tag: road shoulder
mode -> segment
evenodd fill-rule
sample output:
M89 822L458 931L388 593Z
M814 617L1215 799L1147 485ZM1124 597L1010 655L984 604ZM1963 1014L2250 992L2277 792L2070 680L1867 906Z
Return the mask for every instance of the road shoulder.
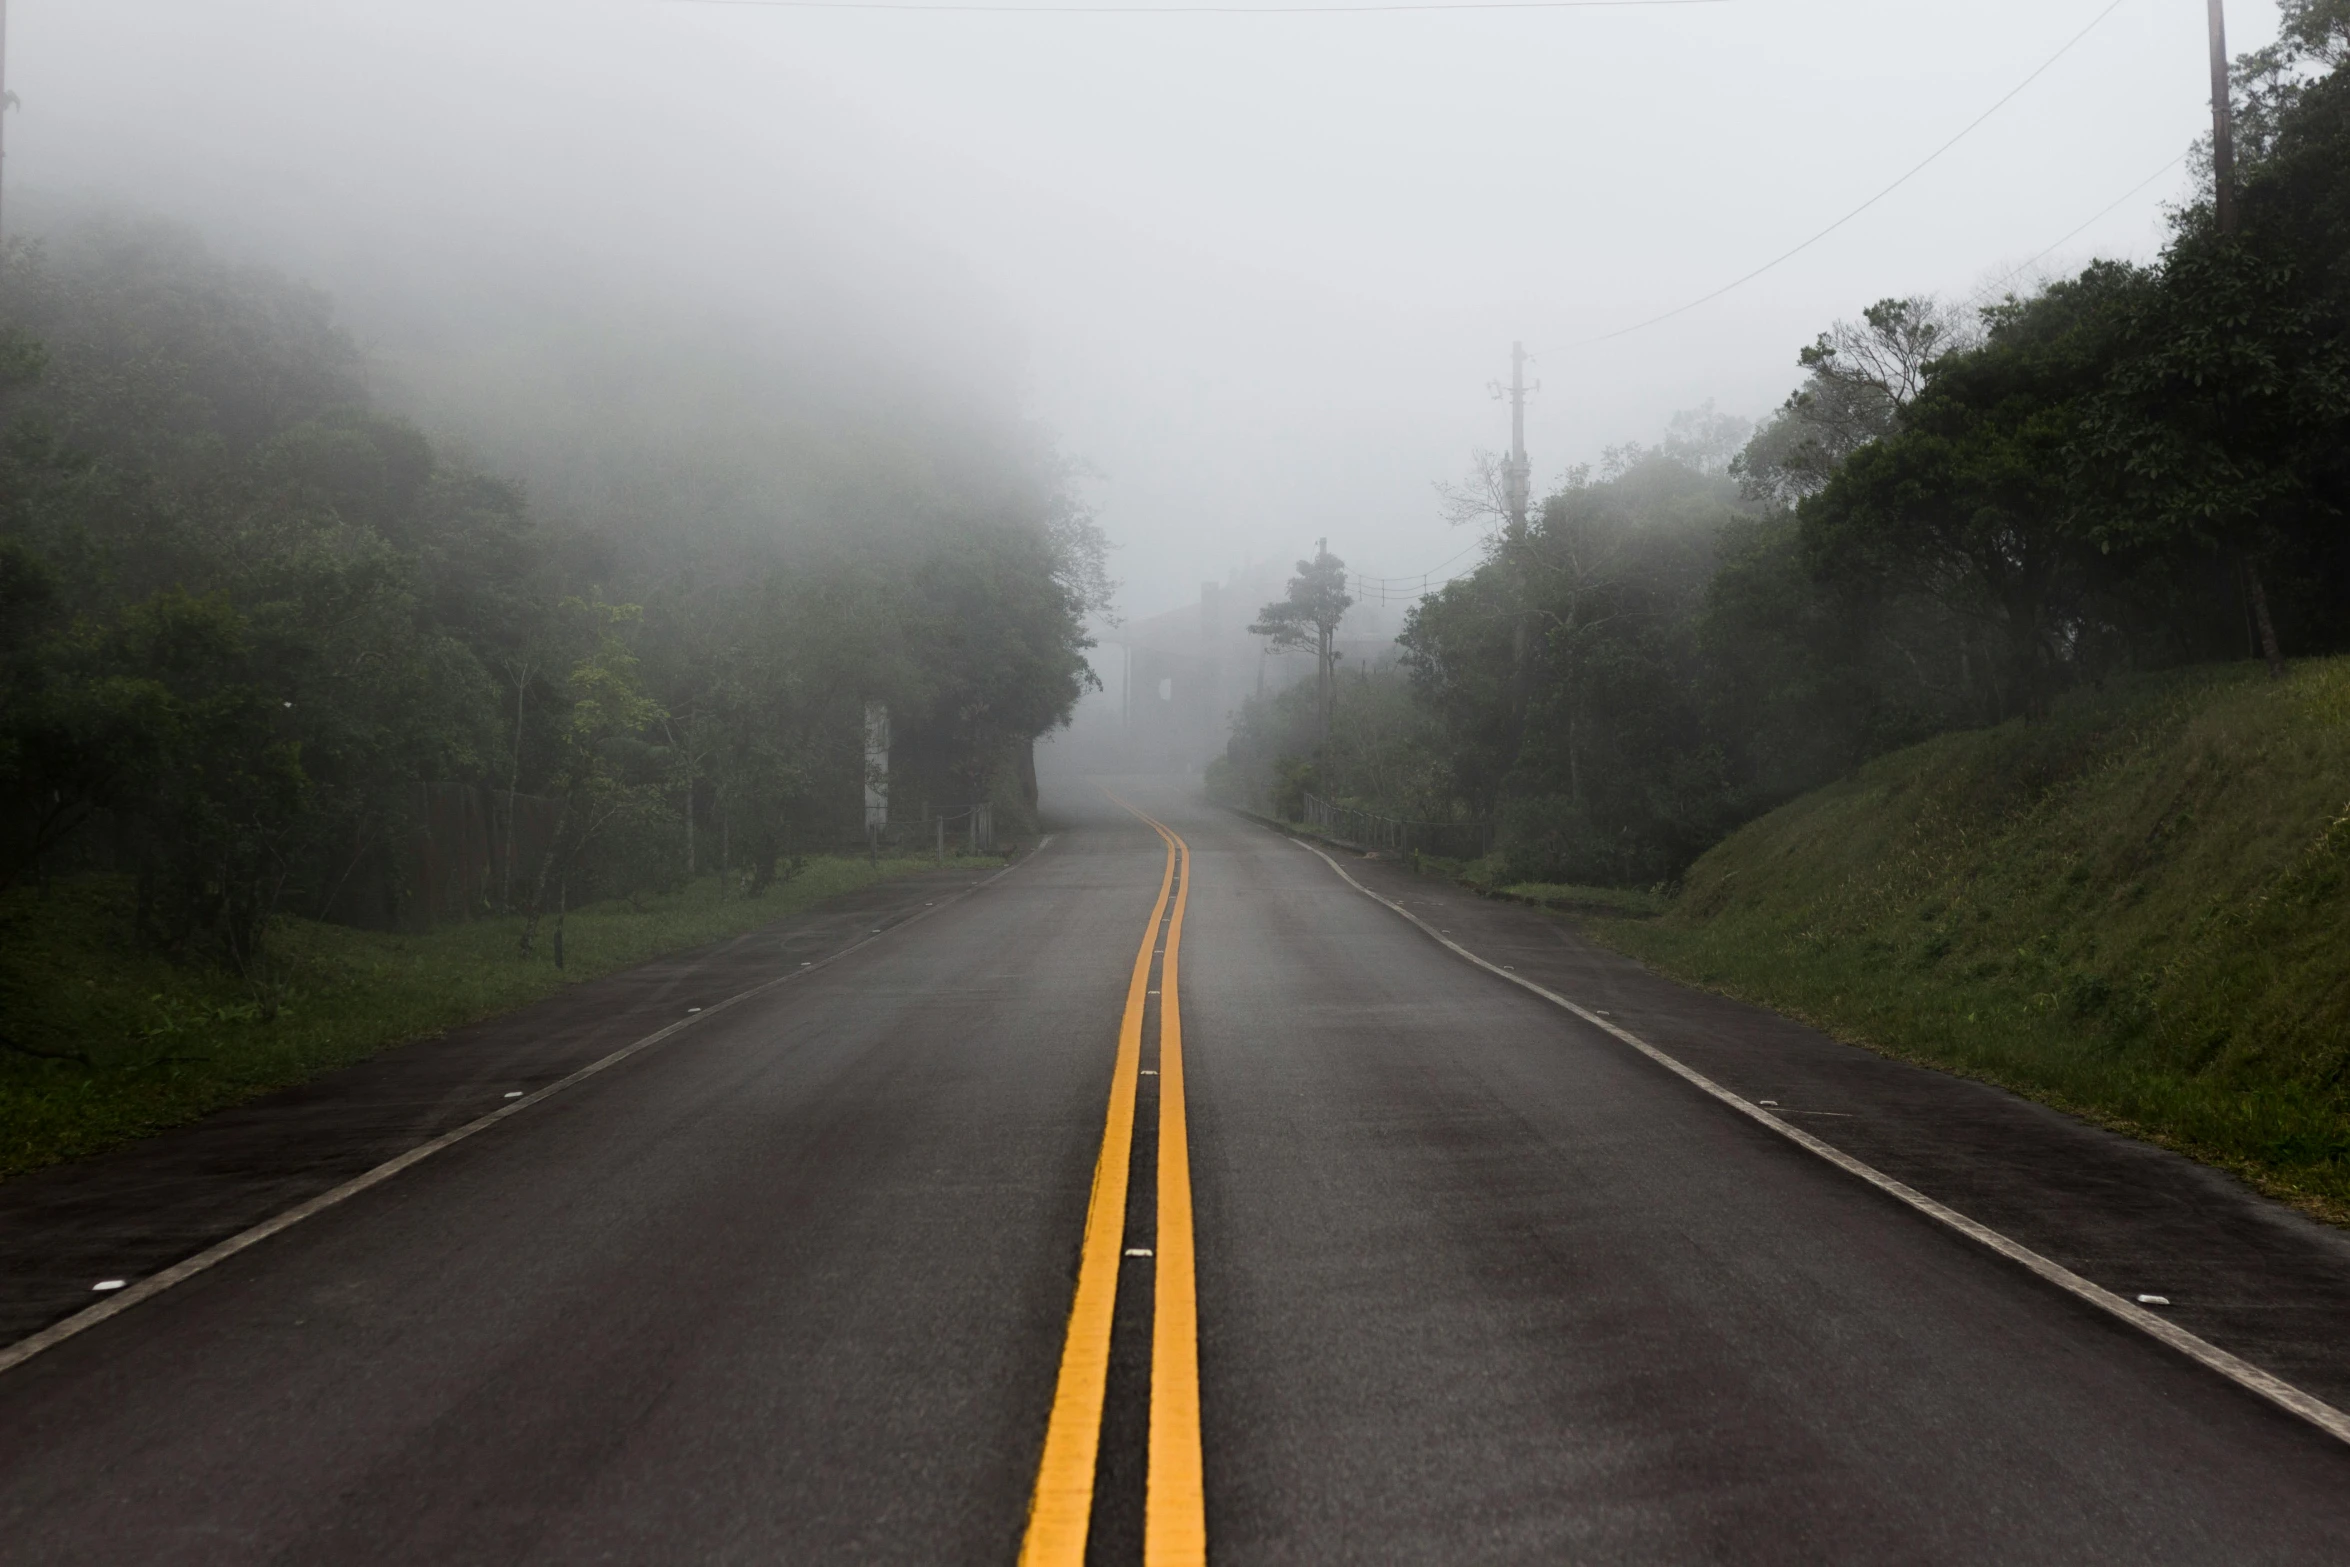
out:
M1995 1087L1875 1054L1763 1009L1680 984L1580 934L1572 917L1494 900L1354 851L1329 849L1364 886L1407 907L1473 953L1603 1015L1750 1101L1765 1104L1812 1135L2126 1298L2164 1296L2163 1314L2178 1325L2333 1404L2350 1404L2350 1345L2340 1328L2350 1317L2350 1237L2177 1154L2100 1129Z
M383 1051L369 1059L89 1160L49 1168L0 1184L0 1345L10 1344L94 1302L96 1282L146 1277L523 1095L539 1090L699 1007L844 951L985 879L988 872L959 867L881 881L745 934L584 983L511 1012Z

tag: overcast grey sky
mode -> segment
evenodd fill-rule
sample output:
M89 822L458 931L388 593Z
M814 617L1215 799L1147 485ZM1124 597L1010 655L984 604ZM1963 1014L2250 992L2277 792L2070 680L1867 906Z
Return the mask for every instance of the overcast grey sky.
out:
M9 188L104 192L182 217L337 294L365 329L387 290L445 307L460 333L484 282L546 269L620 282L653 314L686 297L823 329L850 359L922 367L953 391L1012 403L1102 475L1090 486L1138 615L1189 600L1200 579L1247 560L1295 555L1320 534L1364 571L1417 573L1466 545L1440 521L1430 489L1507 432L1485 389L1524 338L1543 386L1528 423L1538 481L1624 441L1655 439L1671 412L1705 402L1760 416L1791 387L1799 344L1880 295L1926 290L1965 295L2047 247L2178 156L2207 123L2203 0L2125 0L2049 71L1917 178L1820 244L1725 298L1612 343L1575 345L1698 297L1787 249L1879 190L2000 98L2107 7L2108 0L1743 0L1649 8L1306 15L1018 15L782 9L636 0L12 0ZM2154 254L2183 166L2123 202L2042 264ZM2273 0L2236 0L2229 21L2237 53L2274 35Z

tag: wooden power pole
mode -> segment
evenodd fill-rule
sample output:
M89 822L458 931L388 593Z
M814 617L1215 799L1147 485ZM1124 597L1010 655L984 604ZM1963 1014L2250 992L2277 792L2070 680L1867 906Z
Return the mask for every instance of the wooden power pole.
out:
M2233 189L2233 165L2229 67L2225 39L2224 0L2208 0L2208 21L2213 124L2213 164L2215 215L2220 233L2224 235L2235 233L2236 219Z
M1530 489L1530 464L1525 447L1524 424L1525 393L1524 368L1526 358L1521 342L1513 342L1511 391L1512 437L1510 454L1504 476L1504 503L1513 537L1522 536L1525 531Z
M1324 744L1328 742L1334 694L1332 659L1334 627L1317 619L1317 742ZM1317 540L1315 565L1319 573L1328 557L1327 541L1325 537Z
M10 98L6 84L6 53L7 9L6 0L0 0L0 189L4 189L5 150L5 117ZM0 256L4 256L5 228L0 225Z

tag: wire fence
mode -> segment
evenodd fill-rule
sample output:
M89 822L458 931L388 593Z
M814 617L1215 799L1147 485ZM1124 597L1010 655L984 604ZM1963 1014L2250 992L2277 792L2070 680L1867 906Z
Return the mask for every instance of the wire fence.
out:
M868 825L865 846L876 852L884 850L907 855L931 849L942 857L950 850L977 854L994 853L996 845L991 801L895 821L886 826Z
M1489 822L1434 823L1409 821L1336 804L1309 793L1303 795L1305 825L1336 841L1368 850L1416 851L1451 859L1472 860L1484 858L1491 849L1492 828Z

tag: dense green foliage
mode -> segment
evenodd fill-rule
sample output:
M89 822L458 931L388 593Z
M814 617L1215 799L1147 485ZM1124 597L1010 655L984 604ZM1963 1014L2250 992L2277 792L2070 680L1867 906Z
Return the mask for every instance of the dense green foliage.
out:
M2275 1189L2350 1216L2350 817L2350 658L2300 661L2278 682L2250 663L2128 678L2057 699L2044 717L1935 739L1885 757L1746 826L1696 861L1673 908L1656 921L1594 923L1595 933L1673 972L1807 1018L1890 1051L1975 1074L2154 1135L2256 1175Z
M474 786L507 817L537 807L545 841L480 897L475 913L659 894L724 861L753 894L789 872L795 857L861 834L865 704L887 703L893 727L893 804L904 815L996 797L1016 816L1029 742L1065 719L1085 680L1083 617L1105 597L1099 532L1064 500L1050 465L1008 450L982 479L908 468L902 449L832 461L821 494L777 494L767 529L650 509L625 526L533 512L518 489L467 465L370 401L366 365L318 295L265 272L222 264L177 230L115 221L6 254L0 286L0 888L81 873L119 872L134 889L128 917L143 947L179 961L223 963L268 1009L284 991L267 950L274 925L290 914L406 923L396 861L415 829L416 784Z
M1889 750L1935 734L2044 713L2065 692L2131 674L2217 661L2327 654L2350 639L2350 0L2291 0L2281 44L2239 64L2245 135L2234 232L2222 232L2208 204L2184 210L2157 265L2097 264L2037 292L1964 314L1926 299L1885 299L1801 351L1802 386L1758 429L1725 442L1719 418L1687 415L1658 449L1619 449L1519 520L1497 503L1468 507L1491 526L1481 567L1421 602L1401 639L1419 718L1382 724L1391 753L1366 759L1343 709L1375 710L1368 684L1349 687L1321 744L1269 705L1242 714L1231 759L1292 792L1306 786L1401 815L1493 821L1502 880L1640 885L1668 882L1730 827Z
M133 989L231 995L266 1030L316 978L317 921L416 929L429 916L495 916L518 972L581 959L568 909L616 898L647 908L717 868L735 900L760 897L825 850L862 840L867 704L891 711L893 810L900 820L987 800L1010 826L1026 812L1029 742L1065 719L1087 677L1083 620L1106 596L1100 533L1066 502L1051 465L1018 448L923 469L900 442L834 452L816 493L771 492L766 530L747 500L723 520L654 506L628 519L533 513L520 490L459 460L369 398L369 368L313 290L214 258L179 230L104 220L0 257L0 880L11 960L97 885L122 973L180 973ZM28 981L0 999L0 1049L36 1070L80 1074L93 1103L138 1094L142 1068L86 1041L58 1045ZM277 1046L245 1041L159 1098L187 1110L396 1034L338 1029L333 1049L303 1045L314 1025L290 1023ZM776 901L725 916L739 927ZM438 1019L395 1007L406 1028Z
M1222 802L1299 821L1306 791L1341 800L1369 802L1410 819L1442 819L1450 798L1443 732L1400 668L1391 662L1375 667L1338 668L1328 683L1306 681L1245 699L1234 715L1226 755L1211 760L1207 781L1210 794Z

